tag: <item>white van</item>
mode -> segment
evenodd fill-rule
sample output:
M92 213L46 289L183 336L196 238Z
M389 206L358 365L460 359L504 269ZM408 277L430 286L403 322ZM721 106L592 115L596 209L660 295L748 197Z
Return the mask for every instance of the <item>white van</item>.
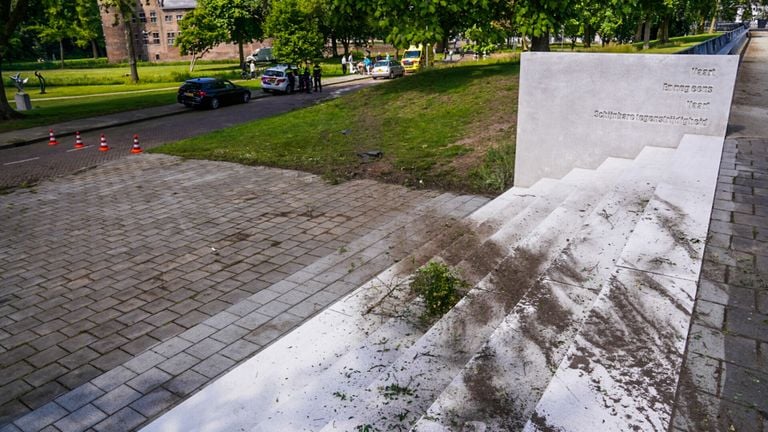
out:
M264 47L254 51L252 54L246 57L246 62L269 62L274 60L274 58L271 47Z

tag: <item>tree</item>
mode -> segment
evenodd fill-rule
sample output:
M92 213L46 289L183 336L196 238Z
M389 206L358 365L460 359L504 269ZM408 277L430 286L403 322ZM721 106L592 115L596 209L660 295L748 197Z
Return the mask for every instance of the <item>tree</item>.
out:
M182 55L191 55L192 58L190 62L189 71L193 71L196 61L201 58L214 47L228 40L228 34L224 28L218 25L218 21L214 19L204 11L200 9L195 9L186 14L184 18L179 25L179 34L175 42L176 46L178 46Z
M265 26L266 33L274 38L273 47L276 57L285 62L296 64L310 60L321 55L325 39L320 31L319 26L317 9L320 4L307 0L280 0L273 3L271 11L266 21Z
M343 54L348 57L350 50L350 44L357 40L365 40L374 35L376 30L371 20L373 14L373 10L370 3L356 0L329 0L327 6L323 21L327 30L326 37L331 39L333 42L340 41L344 49ZM334 46L334 55L339 55Z
M513 14L518 28L523 34L531 36L531 51L549 51L549 37L552 32L560 29L567 19L573 15L573 10L576 2L573 0L523 0L514 2L513 7Z
M239 58L241 65L246 61L243 49L243 43L263 38L263 24L268 11L268 0L199 0L198 5L199 12L209 14L211 19L215 20L228 34L228 41L237 44L239 49Z
M136 83L139 81L137 62L137 57L135 45L135 30L132 24L136 16L136 4L135 0L101 0L101 5L108 11L115 10L113 26L117 26L122 23L124 28L126 43L129 59L131 82Z
M96 0L76 0L75 4L77 20L77 25L74 33L75 43L83 49L90 44L91 46L93 58L98 58L99 54L98 45L97 41L102 35L101 19L98 4Z
M12 38L17 28L23 20L32 0L5 0L0 3L0 120L8 120L23 117L20 113L11 108L6 96L4 86L4 80L2 76L2 63L5 55L8 49Z
M76 18L76 12L74 3L46 0L44 5L45 9L45 17L44 24L39 24L32 27L37 33L39 40L45 43L57 43L59 48L59 55L60 67L64 69L64 40L73 37L76 33L76 26L72 25Z

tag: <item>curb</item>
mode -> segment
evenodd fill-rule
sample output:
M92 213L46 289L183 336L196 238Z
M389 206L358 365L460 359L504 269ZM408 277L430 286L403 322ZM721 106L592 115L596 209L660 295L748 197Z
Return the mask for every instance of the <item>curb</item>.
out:
M65 128L57 131L57 135L68 135L77 132L83 133L105 128L112 127L121 126L145 121L160 118L178 115L191 112L188 108L178 109L180 110L156 114L151 114L138 118L118 120L95 127L91 127L81 128L77 130L69 130ZM24 146L49 139L46 131L43 135L38 136L7 144L0 144L0 150ZM324 84L324 87L329 87L337 85L361 80L369 78L368 76L359 76L352 79L332 83ZM255 100L265 98L271 95L260 92L255 94L253 89L251 100ZM77 119L80 120L87 120L85 119ZM55 128L55 125L50 126Z

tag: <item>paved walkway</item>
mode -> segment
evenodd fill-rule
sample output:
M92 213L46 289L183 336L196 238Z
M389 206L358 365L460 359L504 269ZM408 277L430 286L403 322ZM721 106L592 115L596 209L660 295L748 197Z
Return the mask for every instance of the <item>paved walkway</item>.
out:
M739 72L719 177L704 263L686 355L678 393L672 428L676 431L768 431L768 32L753 32L751 41Z
M485 198L413 190L369 181L354 181L332 187L316 176L298 172L217 162L185 160L161 155L142 155L106 163L92 170L0 196L0 376L0 431L31 431L130 430L151 419L365 282L451 223L489 201Z

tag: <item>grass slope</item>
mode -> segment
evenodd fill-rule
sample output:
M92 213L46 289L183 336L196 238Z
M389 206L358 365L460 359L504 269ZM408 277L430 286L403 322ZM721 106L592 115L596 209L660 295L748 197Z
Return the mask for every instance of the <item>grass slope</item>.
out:
M181 156L296 169L320 174L333 181L357 178L373 178L401 184L491 194L500 192L511 184L512 176L519 65L515 60L490 63L477 63L433 70L389 82L311 107L167 145L154 151ZM366 161L357 154L374 150L383 151L382 159Z

